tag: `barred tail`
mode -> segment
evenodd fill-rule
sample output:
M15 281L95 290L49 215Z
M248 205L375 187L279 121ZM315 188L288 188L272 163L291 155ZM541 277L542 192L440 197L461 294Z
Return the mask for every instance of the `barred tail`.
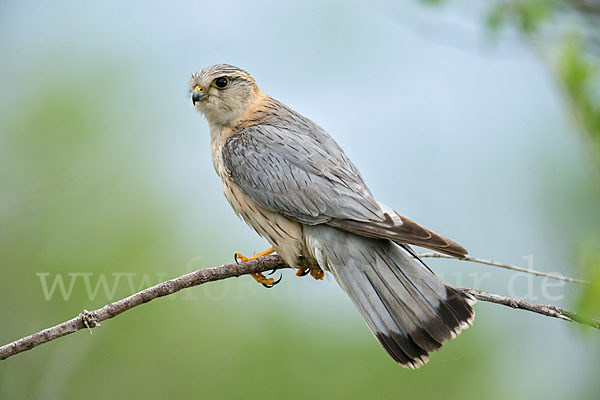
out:
M330 271L355 304L372 332L391 357L405 367L416 368L428 361L428 353L440 348L444 341L454 337L472 323L475 314L471 306L475 300L468 295L446 284L389 240L373 239L321 225L305 227L305 233L309 247L322 268Z

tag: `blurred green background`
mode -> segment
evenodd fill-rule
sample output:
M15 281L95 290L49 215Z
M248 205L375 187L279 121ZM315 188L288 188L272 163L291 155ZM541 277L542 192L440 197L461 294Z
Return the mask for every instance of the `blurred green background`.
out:
M164 280L200 268L231 262L234 250L247 254L266 248L266 243L234 216L223 196L210 160L207 123L192 108L186 86L189 73L216 63L231 63L250 71L264 91L319 123L334 136L358 166L377 198L417 221L460 242L476 256L579 277L600 279L600 186L595 134L598 87L586 40L577 19L564 22L563 10L539 1L501 2L506 8L462 2L375 1L235 2L46 2L0 1L0 344L4 344ZM398 367L376 343L349 300L330 277L323 283L285 271L281 285L267 291L247 276L194 288L137 308L105 323L90 336L85 330L0 362L0 399L213 398L503 398L595 399L600 388L600 342L597 330L489 304L477 304L475 325L432 356L428 366L414 372ZM429 262L444 279L457 284L581 310L598 317L598 283L589 289L458 262L441 260ZM548 36L558 18L563 29Z

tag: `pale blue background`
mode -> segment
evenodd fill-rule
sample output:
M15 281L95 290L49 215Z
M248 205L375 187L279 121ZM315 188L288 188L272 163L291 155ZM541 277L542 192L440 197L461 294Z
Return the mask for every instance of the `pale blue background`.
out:
M494 39L484 28L482 9L462 6L428 7L415 2L256 2L154 1L54 2L2 1L0 9L0 253L1 343L8 342L108 302L106 295L89 299L81 282L68 302L57 296L45 302L37 273L91 272L108 275L125 272L148 273L153 283L197 268L229 263L235 250L248 254L265 248L267 243L237 219L225 201L210 160L207 123L191 108L186 81L191 72L216 63L231 63L250 71L263 90L320 124L335 137L362 172L376 197L411 218L462 243L473 255L526 266L529 258L537 269L576 276L577 246L598 228L600 195L589 152L571 120L549 65L513 34ZM598 333L556 320L486 304L476 305L476 324L417 373L400 369L377 346L347 298L330 277L325 283L295 278L288 270L277 288L266 292L247 277L195 290L170 301L163 299L108 322L91 336L81 332L0 363L0 398L75 398L136 397L206 397L399 396L515 398L594 398L598 390ZM452 261L430 263L449 282L502 293L572 307L576 286L548 287L547 292L564 300L544 299L539 278L515 277L506 271ZM121 297L130 293L125 284L116 291Z

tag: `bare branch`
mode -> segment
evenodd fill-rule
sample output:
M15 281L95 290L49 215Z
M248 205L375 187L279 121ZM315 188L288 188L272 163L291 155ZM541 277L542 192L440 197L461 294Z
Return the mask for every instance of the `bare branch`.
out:
M438 253L422 253L418 254L418 258L436 258L453 259L489 265L520 272L528 273L533 275L546 277L559 280L578 283L591 283L588 281L564 276L535 270L512 265L474 257L466 256L464 258L460 258Z
M552 305L542 305L491 293L485 292L477 289L463 288L462 291L470 294L478 300L503 305L517 309L522 309L550 317L576 322L600 329L600 321L578 315L579 314L562 309Z
M30 349L50 341L75 332L79 330L98 326L100 322L114 317L130 309L160 297L166 296L187 288L210 282L252 273L262 272L276 268L288 267L279 256L268 256L251 261L238 264L229 264L211 268L202 269L156 285L141 291L118 301L108 304L101 308L90 312L85 311L76 317L60 324L0 347L0 360Z
M100 322L114 317L128 310L157 298L173 294L183 289L211 282L253 273L264 272L276 268L289 268L278 255L271 255L254 260L237 264L228 264L217 267L202 269L153 286L118 301L106 305L99 309L91 311L84 310L80 315L67 321L0 347L0 360L31 349L40 345L83 329L90 329L100 326ZM600 329L600 321L580 316L574 313L551 306L540 305L489 293L474 289L460 289L469 293L479 300L527 310L536 313L569 321L574 321Z

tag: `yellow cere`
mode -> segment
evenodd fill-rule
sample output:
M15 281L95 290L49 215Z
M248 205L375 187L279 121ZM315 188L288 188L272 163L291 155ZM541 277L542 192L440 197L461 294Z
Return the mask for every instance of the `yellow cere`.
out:
M204 88L197 85L196 85L194 89L194 90L199 92L202 93L206 90Z

